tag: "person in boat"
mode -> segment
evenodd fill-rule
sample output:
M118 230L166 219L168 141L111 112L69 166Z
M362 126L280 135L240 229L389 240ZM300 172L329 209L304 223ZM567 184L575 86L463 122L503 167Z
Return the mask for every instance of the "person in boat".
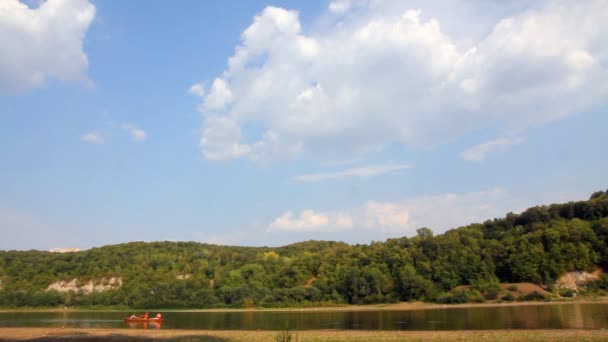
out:
M145 314L141 316L141 317L134 314L133 314L128 318L131 319L148 319L148 312L145 313Z
M155 317L155 319L159 320L162 319L162 315L159 313L157 313Z

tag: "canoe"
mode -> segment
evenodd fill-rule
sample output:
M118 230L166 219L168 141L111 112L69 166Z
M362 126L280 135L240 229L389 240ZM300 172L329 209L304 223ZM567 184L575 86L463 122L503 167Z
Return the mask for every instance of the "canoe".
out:
M125 318L124 321L127 322L162 322L163 320L163 318L157 319L159 318Z

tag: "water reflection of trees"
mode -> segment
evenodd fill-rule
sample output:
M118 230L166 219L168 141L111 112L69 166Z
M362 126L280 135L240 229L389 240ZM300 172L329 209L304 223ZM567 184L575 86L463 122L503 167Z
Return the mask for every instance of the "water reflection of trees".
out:
M367 311L283 311L199 312L169 312L164 315L163 329L260 330L356 329L365 330L468 330L525 329L595 329L608 328L608 306L604 304L544 304L532 305L528 304L490 307L481 307L461 308L448 306L436 309L405 311L389 311L385 310ZM114 312L0 312L0 322L14 322L15 326L43 326L66 327L159 329L162 327L154 322L145 322L129 325L121 321L126 313Z

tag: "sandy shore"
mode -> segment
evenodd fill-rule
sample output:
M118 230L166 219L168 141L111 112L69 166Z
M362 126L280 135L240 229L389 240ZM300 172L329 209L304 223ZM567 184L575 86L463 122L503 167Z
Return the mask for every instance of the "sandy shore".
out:
M377 331L313 330L307 331L290 332L292 342L319 341L351 342L358 341L484 341L608 341L608 330L509 330L487 331ZM0 328L0 341L159 341L203 341L218 342L239 341L257 342L276 341L278 336L284 332L270 331L226 331L192 330L108 329L38 328Z

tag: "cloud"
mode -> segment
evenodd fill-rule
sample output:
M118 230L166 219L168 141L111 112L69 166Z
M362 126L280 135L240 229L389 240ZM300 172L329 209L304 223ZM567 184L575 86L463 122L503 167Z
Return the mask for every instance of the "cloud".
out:
M191 85L188 91L188 93L199 97L203 97L205 95L205 91L204 84L202 83L196 83L192 85Z
M337 1L331 1L328 7L329 11L334 13L341 14L342 14L348 11L351 7L351 2L348 0L335 0Z
M408 225L410 220L408 207L395 203L382 203L371 201L366 204L364 217L366 226L371 227L380 227L384 229L397 229L405 227Z
M334 180L341 180L351 178L369 178L381 175L390 174L403 170L411 168L410 164L388 164L384 165L369 165L353 167L345 170L334 172L319 173L307 174L293 177L292 180L300 182L318 182Z
M251 147L238 143L241 139L241 129L234 121L226 117L207 117L206 124L203 128L202 137L200 143L205 158L211 160L221 160L234 159L250 153Z
M222 110L228 104L232 101L233 95L226 81L220 78L214 79L214 81L209 94L205 97L203 105L201 110L206 111L204 112L211 111Z
M350 165L360 163L364 160L360 158L352 158L350 159L340 159L329 161L325 164L329 165L334 166L346 165Z
M228 117L210 115L206 119L206 125L204 125L200 144L205 158L211 160L227 160L245 157L255 161L268 161L271 159L288 159L292 158L300 153L302 147L301 143L285 143L281 137L274 131L268 130L264 133L262 139L253 144L241 144L242 130L235 121Z
M363 10L351 11L338 22L322 26L309 32L303 31L297 12L270 6L255 16L253 22L241 35L241 40L227 62L228 66L215 80L199 106L203 116L201 147L204 158L219 160L242 158L261 160L309 156L324 159L357 157L396 144L417 148L443 144L471 132L498 127L503 136L516 135L530 127L543 124L605 103L608 93L608 1L551 1L528 4L529 8L491 11L509 4L494 3L486 8L477 3L445 2L421 2L422 10L408 9L405 2L359 1L356 6L368 6ZM346 10L348 1L334 1L330 5L334 12ZM267 138L269 134L277 138L270 143Z
M122 129L128 132L130 136L132 141L137 142L142 142L146 140L147 138L147 134L144 130L137 127L131 124L125 123L121 126L123 128Z
M83 50L83 41L89 27L95 16L95 6L87 0L51 0L41 3L39 7L33 9L16 0L3 0L0 4L0 45L4 51L0 55L0 92L19 91L43 86L49 78L86 85L91 83L86 74L88 63L87 57Z
M318 232L316 231L327 232L338 231L351 229L353 225L352 219L348 214L342 213L318 213L309 209L301 212L298 217L294 217L292 212L288 211L279 217L276 218L269 226L269 231L300 232Z
M84 142L92 143L97 144L102 144L104 141L103 137L100 134L91 132L92 133L89 133L81 135L80 140Z
M516 209L525 207L531 203L519 200L502 187L496 187L491 189L481 191L458 193L447 193L412 197L396 203L408 211L409 219L406 226L402 227L406 233L412 236L417 228L428 227L437 232L443 232L448 229L503 216L508 212Z
M478 162L484 160L487 154L495 150L505 150L512 146L518 145L524 142L526 138L520 137L502 137L494 140L479 144L471 147L467 149L461 153L461 158L468 161Z
M464 225L497 217L502 217L507 212L526 207L532 203L519 201L502 188L497 187L492 189L476 192L454 193L447 193L412 197L398 201L379 201L371 200L353 208L342 208L332 211L318 212L313 209L303 210L298 217L294 217L292 211L288 211L275 219L269 226L269 231L296 232L329 232L348 231L353 234L364 232L376 232L384 238L394 236L411 236L415 234L417 229L423 227L429 227L438 233Z

